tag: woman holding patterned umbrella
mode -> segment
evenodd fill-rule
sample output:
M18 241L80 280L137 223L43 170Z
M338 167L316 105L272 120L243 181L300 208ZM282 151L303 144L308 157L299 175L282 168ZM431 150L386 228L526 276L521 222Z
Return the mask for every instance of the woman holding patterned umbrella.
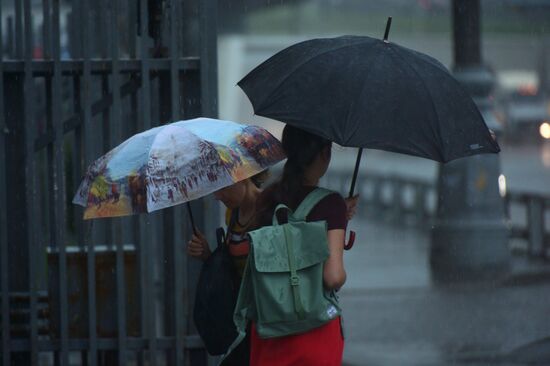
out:
M262 191L261 186L267 176L267 170L252 177L220 190L214 193L215 198L220 201L226 206L225 221L227 232L224 243L227 247L235 273L235 295L238 291L250 248L250 244L246 234L255 216L256 210L256 202ZM202 232L197 229L187 246L187 251L190 256L206 261L212 254L208 242ZM222 366L245 366L249 364L249 336L223 361Z

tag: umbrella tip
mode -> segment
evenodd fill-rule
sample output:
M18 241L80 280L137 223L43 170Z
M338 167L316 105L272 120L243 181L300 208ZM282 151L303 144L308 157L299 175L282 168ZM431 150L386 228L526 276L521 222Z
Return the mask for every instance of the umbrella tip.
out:
M389 43L388 39L390 28L391 28L392 18L390 15L387 20L386 28L385 31L383 40L385 43Z

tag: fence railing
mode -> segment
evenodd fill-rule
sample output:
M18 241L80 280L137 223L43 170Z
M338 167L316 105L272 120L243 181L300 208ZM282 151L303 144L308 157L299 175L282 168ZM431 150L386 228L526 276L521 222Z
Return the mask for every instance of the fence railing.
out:
M545 195L533 193L529 193L509 192L505 197L506 207L510 228L510 237L513 239L518 239L526 245L522 248L529 256L537 258L550 259L550 195Z
M70 203L88 164L133 134L167 122L201 116L215 117L217 101L216 1L150 0L77 0L2 0L0 9L0 365L181 365L185 364L204 365L209 361L191 320L191 311L200 264L185 256L184 243L192 231L182 206L149 215L88 221L82 221L83 209ZM203 226L207 220L202 204L194 204L197 225Z
M358 217L380 220L388 223L415 226L421 228L430 226L435 213L437 201L435 185L431 182L394 175L383 175L370 173L357 178L356 193L362 197L357 213ZM330 172L322 180L322 184L340 192L348 192L351 182L351 174Z
M436 212L437 194L435 183L424 180L391 175L383 175L370 173L358 178L357 191L362 197L357 216L374 220L380 220L390 224L414 226L423 229L428 229L432 227ZM546 259L550 258L550 195L531 193L507 192L504 198L506 218L509 229L509 237L513 242L514 249L524 253L531 257ZM331 172L323 178L322 184L340 192L348 192L352 174Z

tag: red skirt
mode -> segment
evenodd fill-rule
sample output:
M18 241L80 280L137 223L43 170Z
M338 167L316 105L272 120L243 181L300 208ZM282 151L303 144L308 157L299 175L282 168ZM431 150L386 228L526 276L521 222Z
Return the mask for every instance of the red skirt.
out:
M342 359L344 344L340 322L340 318L337 318L320 327L305 333L283 337L263 339L258 334L254 324L252 324L251 331L251 343L250 366L340 366L342 363Z

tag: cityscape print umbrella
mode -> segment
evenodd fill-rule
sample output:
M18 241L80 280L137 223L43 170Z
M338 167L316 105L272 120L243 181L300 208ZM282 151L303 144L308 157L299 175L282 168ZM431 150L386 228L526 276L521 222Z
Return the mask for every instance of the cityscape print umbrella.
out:
M84 219L122 216L154 211L196 199L250 177L262 171L285 158L280 142L265 129L222 120L202 118L171 123L151 129L133 136L91 164L72 202L85 207Z

